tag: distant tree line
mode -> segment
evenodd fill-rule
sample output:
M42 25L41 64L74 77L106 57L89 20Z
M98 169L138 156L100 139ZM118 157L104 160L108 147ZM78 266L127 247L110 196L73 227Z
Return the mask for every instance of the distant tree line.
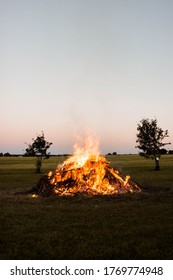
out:
M28 155L18 154L10 154L9 152L3 153L1 151L0 156L1 157L22 157L20 156L28 157ZM160 152L161 155L171 155L173 154L173 150L171 150L161 149ZM66 154L66 153L64 154L51 154L50 157L58 157L56 156L60 157L60 156L64 157L71 156L71 154ZM108 156L113 155L117 155L117 152L113 152L113 153L110 152L106 154ZM144 153L140 152L139 154L142 156L144 156Z
M172 155L173 154L173 150L171 150L161 149L160 151L160 155ZM151 157L144 154L146 153L141 152L140 151L139 155L147 157Z
M107 156L112 155L117 155L117 152L109 153L111 152L107 153Z
M29 155L23 154L10 154L9 152L5 152L5 153L0 152L0 157L29 157ZM66 154L51 154L50 157L61 157L59 156L64 157L71 156L71 154L64 153Z
M20 154L10 154L9 152L3 153L1 151L0 156L1 157L18 157L23 155Z
M172 155L173 154L173 150L160 149L160 155ZM106 156L117 155L117 152L113 152L113 153L110 152L106 154ZM148 157L144 154L146 153L140 152L139 155L144 156Z

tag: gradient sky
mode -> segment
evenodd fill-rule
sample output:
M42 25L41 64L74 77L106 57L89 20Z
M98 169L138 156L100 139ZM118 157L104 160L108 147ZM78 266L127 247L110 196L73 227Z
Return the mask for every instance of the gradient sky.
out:
M91 130L100 140L100 149L103 154L110 152L127 153L137 153L136 142L137 124L144 118L157 118L160 127L169 131L169 140L172 144L166 148L173 149L173 53L173 0L167 0L11 0L0 0L0 92L1 96L0 109L0 152L23 153L27 147L26 142L31 144L33 139L44 130L46 140L53 142L51 153L71 153L75 140L75 135L85 135L87 130Z

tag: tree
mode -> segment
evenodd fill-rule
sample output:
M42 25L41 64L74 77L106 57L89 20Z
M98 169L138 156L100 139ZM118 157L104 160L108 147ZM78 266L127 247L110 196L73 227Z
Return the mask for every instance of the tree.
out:
M4 154L5 157L10 157L12 155L8 152L7 152L5 153Z
M37 173L41 173L41 169L42 165L44 159L48 159L50 157L50 153L47 152L47 151L50 147L53 144L51 143L46 141L45 138L43 131L42 134L37 136L37 138L35 139L32 138L33 142L32 144L28 144L27 143L28 147L25 151L25 156L33 156L37 157L36 164L36 171Z
M137 134L137 138L136 142L139 145L135 146L144 152L139 154L142 155L146 157L151 157L155 159L155 170L160 170L160 165L159 163L161 155L161 147L171 143L164 143L162 142L165 137L169 137L168 132L168 130L164 130L158 127L157 123L157 119L150 119L152 120L146 119L142 119L138 125L137 128L138 133Z
M160 154L163 155L167 155L168 153L169 152L165 149L163 147L160 151Z

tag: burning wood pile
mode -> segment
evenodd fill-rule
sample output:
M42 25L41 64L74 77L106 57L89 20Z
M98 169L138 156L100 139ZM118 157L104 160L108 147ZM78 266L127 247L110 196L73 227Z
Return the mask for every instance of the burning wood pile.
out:
M91 196L94 195L110 195L121 194L131 192L140 192L141 190L137 184L128 176L121 174L118 170L114 170L109 164L105 157L100 155L97 142L91 138L87 138L81 148L77 145L74 146L74 154L65 160L62 164L57 166L56 170L54 172L50 171L47 175L43 176L35 187L32 189L33 197L42 196L48 196L53 194L60 196L72 196L80 194Z

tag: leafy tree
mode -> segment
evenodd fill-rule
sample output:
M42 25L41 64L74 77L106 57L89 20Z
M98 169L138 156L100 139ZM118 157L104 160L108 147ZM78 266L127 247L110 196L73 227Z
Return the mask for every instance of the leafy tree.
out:
M7 152L5 153L4 154L5 157L10 157L12 155L8 152Z
M37 173L41 173L41 169L42 165L44 159L48 159L50 157L50 153L47 152L47 151L50 147L53 144L51 143L46 141L45 138L43 131L42 134L37 136L37 138L35 139L32 138L33 142L32 144L28 144L27 143L28 147L25 151L25 156L35 156L37 158L36 161L35 166L36 164L36 171Z
M161 156L162 155L164 155L168 154L168 151L166 149L162 148L160 151Z
M157 123L157 119L150 119L152 120L146 119L142 119L138 125L137 128L138 133L137 134L137 138L136 143L138 143L139 144L135 147L143 151L143 152L139 154L142 155L146 157L151 157L155 159L155 170L160 170L160 165L159 163L161 155L161 148L166 145L171 143L164 143L162 142L165 137L169 137L168 132L168 130L164 130L158 127Z

